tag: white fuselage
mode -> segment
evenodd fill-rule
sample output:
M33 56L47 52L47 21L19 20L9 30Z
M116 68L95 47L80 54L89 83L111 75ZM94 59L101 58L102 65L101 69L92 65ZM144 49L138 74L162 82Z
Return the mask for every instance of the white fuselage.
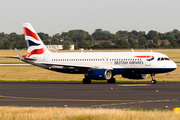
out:
M40 56L33 55L32 57L35 57L37 60L37 62L47 63L61 65L76 66L74 67L82 66L89 67L93 69L106 69L115 70L117 71L113 74L120 74L123 72L129 72L142 73L150 73L148 74L155 73L161 73L168 72L173 70L177 67L175 63L169 59L166 55L160 53L154 52L81 52L61 53L53 53L49 52ZM160 58L161 59L159 61L158 58ZM126 70L127 71L122 71L122 70ZM150 59L153 58L152 60Z
M23 23L23 28L26 42L27 46L28 54L23 56L16 50L20 60L24 61L43 68L59 72L69 73L76 74L80 73L84 73L85 77L83 80L83 83L91 83L91 79L98 80L108 80L108 83L115 83L115 79L113 76L118 74L122 74L122 77L133 79L145 79L147 76L147 74L151 74L152 78L152 83L155 85L156 81L154 77L156 73L163 73L172 71L176 69L176 64L172 61L165 55L160 53L152 52L82 52L74 53L76 52L66 53L53 53L48 50L34 29L30 23Z

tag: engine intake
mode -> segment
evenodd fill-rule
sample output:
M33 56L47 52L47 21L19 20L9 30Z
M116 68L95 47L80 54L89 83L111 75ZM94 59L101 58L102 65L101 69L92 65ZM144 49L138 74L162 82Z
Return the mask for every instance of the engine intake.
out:
M122 74L122 77L132 79L143 79L147 78L148 74Z
M110 70L104 69L98 69L90 71L84 75L86 76L84 77L96 80L109 80L112 76L112 72Z

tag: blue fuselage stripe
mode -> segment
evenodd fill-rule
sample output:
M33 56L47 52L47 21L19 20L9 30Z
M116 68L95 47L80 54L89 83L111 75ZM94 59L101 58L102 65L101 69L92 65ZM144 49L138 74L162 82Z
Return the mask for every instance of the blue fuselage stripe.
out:
M160 73L164 73L172 71L176 69L177 68L116 68L112 71L113 75L127 73L145 74Z

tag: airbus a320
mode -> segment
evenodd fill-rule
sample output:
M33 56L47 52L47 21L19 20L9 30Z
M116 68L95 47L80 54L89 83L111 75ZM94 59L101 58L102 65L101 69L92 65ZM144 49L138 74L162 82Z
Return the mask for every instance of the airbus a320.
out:
M80 52L58 53L54 53L49 51L44 44L30 23L23 23L23 27L28 54L23 56L19 53L17 49L16 50L20 60L31 64L37 66L50 70L58 72L73 74L84 74L83 84L90 84L92 79L95 80L107 80L108 83L115 83L116 81L114 77L116 75L122 75L122 77L132 79L146 79L149 73L152 77L151 83L154 84L156 83L155 74L170 72L176 69L178 66L165 55L160 53L154 52L133 52L135 51L129 52Z

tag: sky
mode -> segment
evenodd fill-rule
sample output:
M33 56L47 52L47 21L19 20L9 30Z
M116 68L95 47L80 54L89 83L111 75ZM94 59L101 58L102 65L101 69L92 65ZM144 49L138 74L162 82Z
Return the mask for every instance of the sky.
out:
M125 30L130 31L135 30L140 31L144 31L147 33L151 30L155 30L162 33L171 31L174 29L180 30L180 0L2 0L0 6L0 32L8 33L15 32L18 34L23 34L22 23L27 22L31 23L36 31L37 32L42 32L50 34L48 35L53 35L58 33L67 32L70 30L81 29L86 31L91 34L97 29L107 30L111 32L111 33L115 33L119 30Z

